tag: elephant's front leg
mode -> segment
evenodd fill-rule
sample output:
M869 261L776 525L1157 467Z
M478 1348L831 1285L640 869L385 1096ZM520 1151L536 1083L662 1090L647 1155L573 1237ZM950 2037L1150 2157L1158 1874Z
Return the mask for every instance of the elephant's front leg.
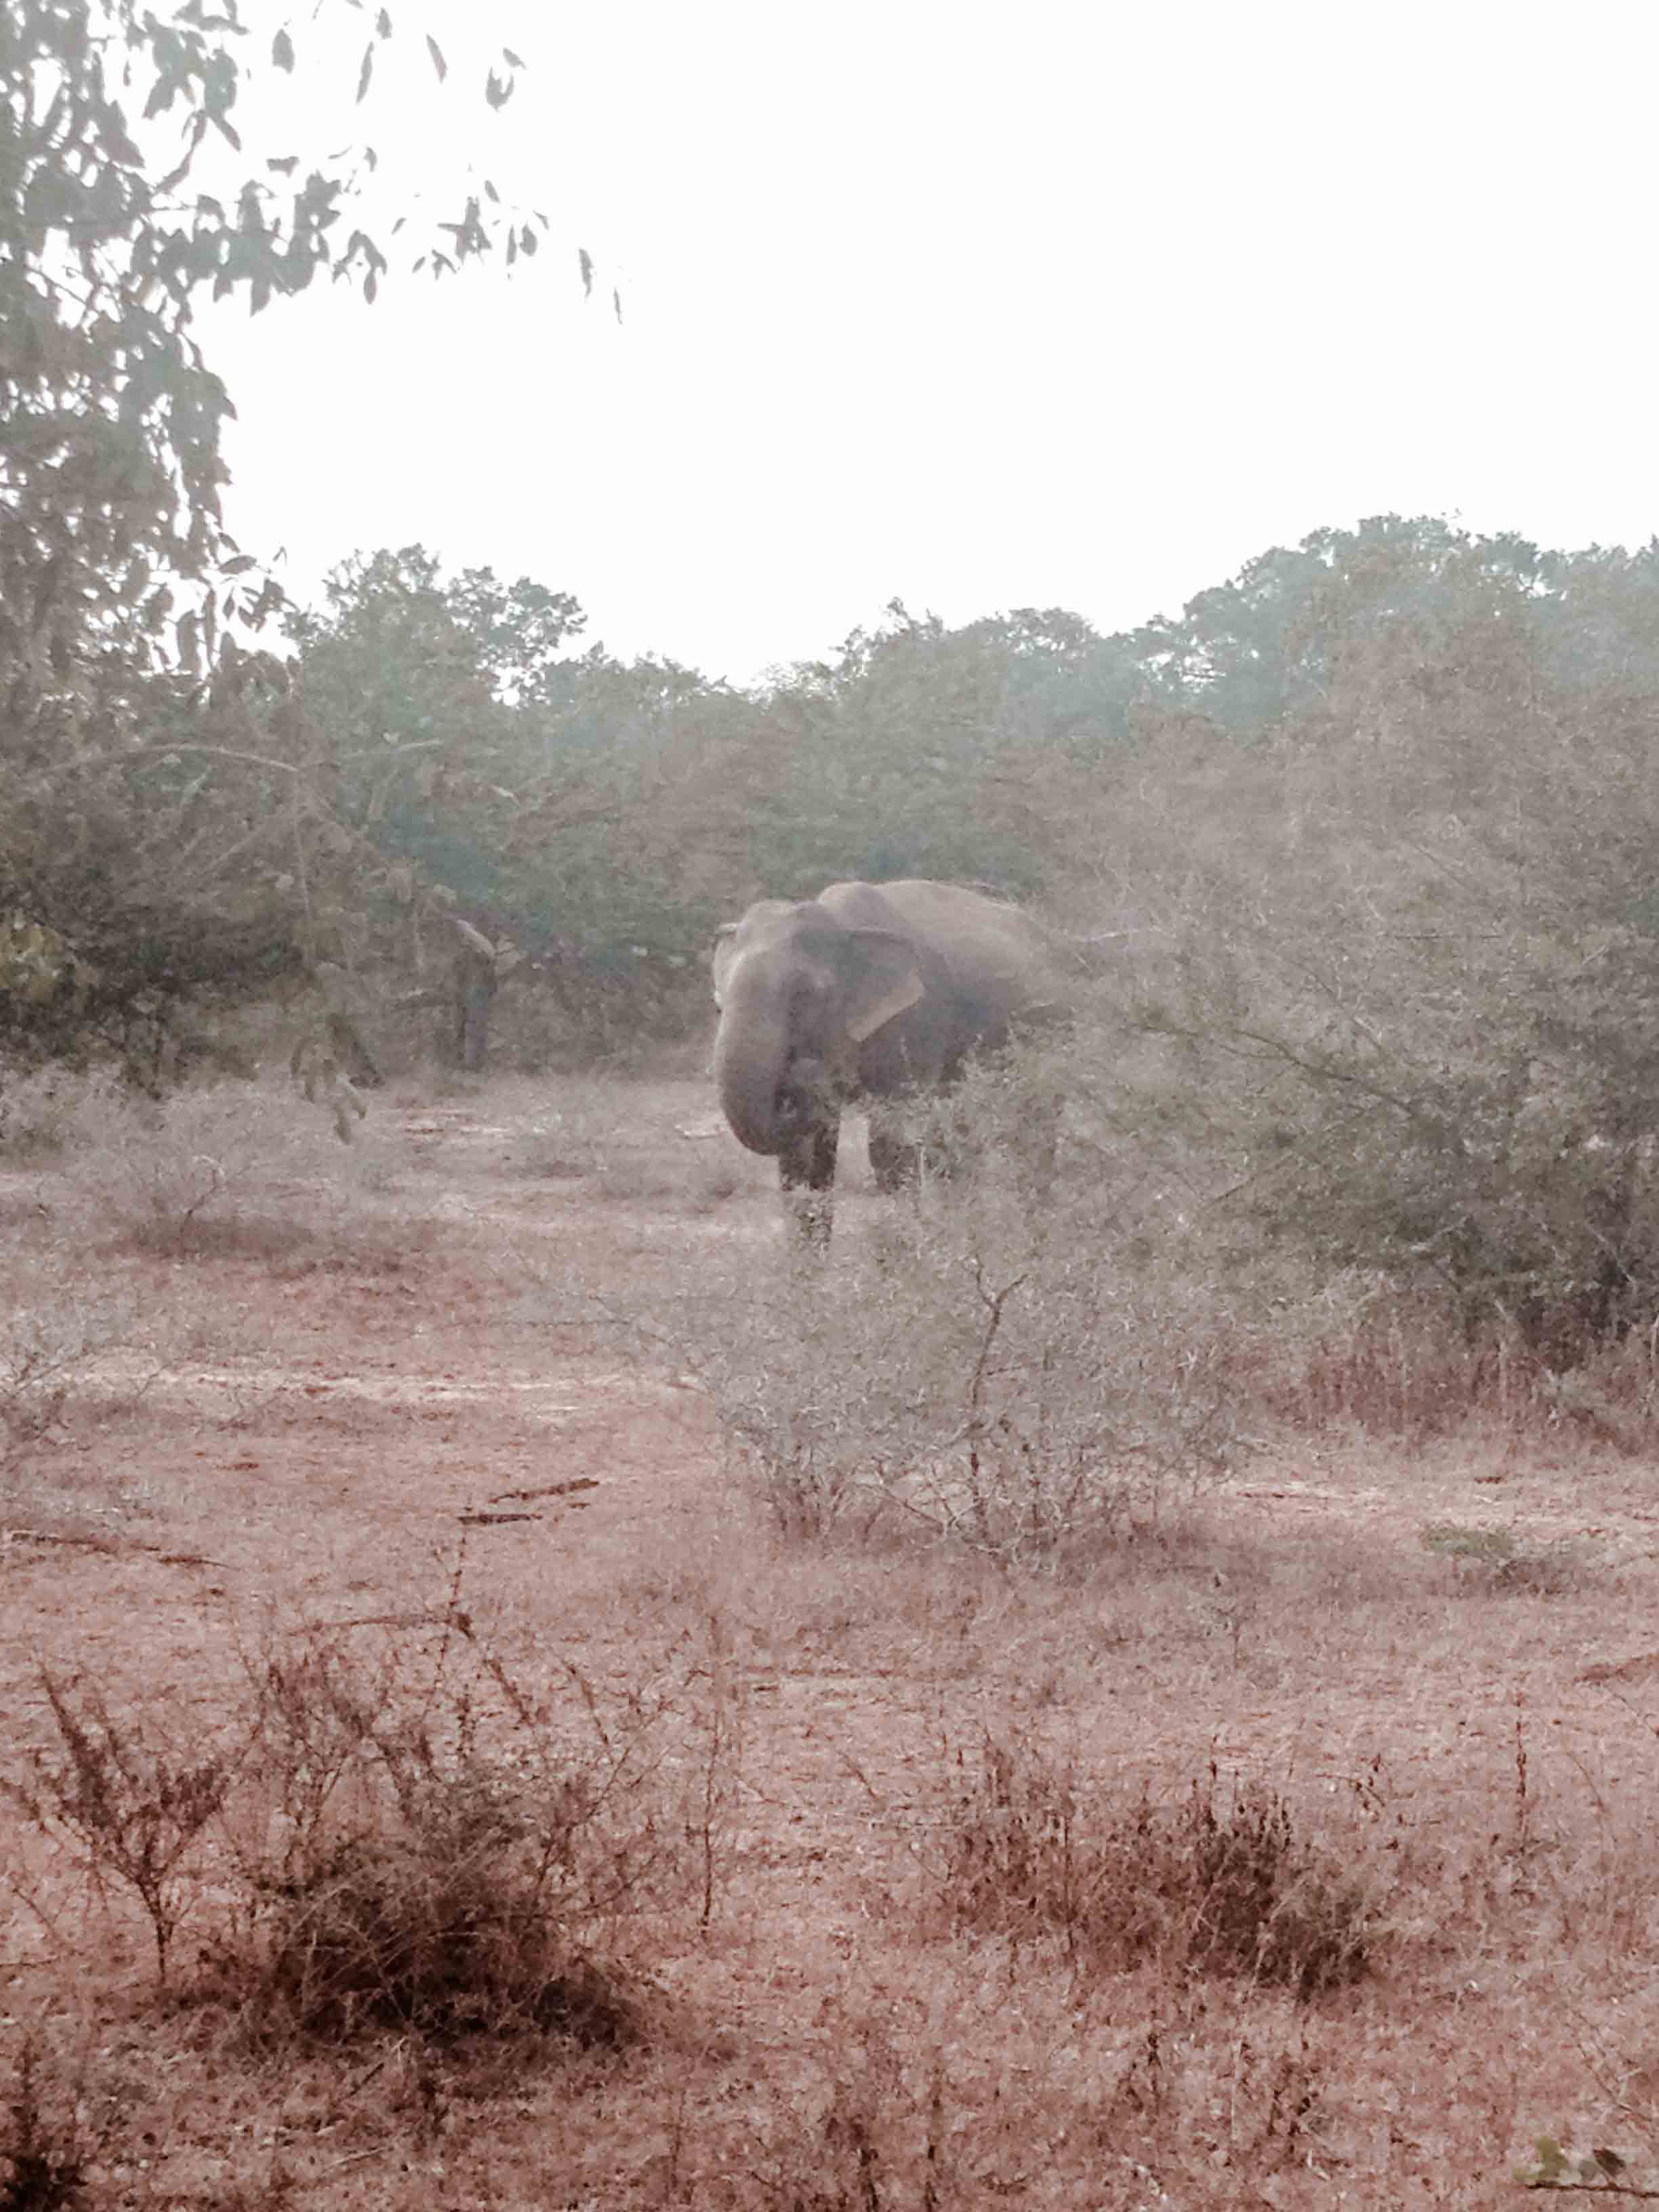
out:
M872 1174L878 1189L884 1194L896 1194L918 1188L921 1178L922 1147L919 1142L903 1133L903 1107L889 1104L874 1104L869 1112L868 1152Z
M833 1215L833 1192L839 1137L839 1116L813 1120L792 1138L780 1157L780 1175L786 1206L808 1243L825 1246L830 1240Z

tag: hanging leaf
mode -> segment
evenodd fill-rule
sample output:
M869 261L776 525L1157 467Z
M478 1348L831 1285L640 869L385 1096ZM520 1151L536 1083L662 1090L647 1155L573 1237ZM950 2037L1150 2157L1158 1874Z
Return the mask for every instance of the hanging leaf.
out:
M274 65L290 73L295 67L295 49L291 37L286 28L282 28L274 35L271 50L271 57Z
M368 94L372 78L374 56L374 46L372 40L365 49L361 66L356 97L360 104Z
M447 76L447 64L442 52L434 38L428 33L426 36L426 46L438 78L441 83Z
M592 288L594 265L591 256L585 247L579 250L579 268L585 297L591 297Z

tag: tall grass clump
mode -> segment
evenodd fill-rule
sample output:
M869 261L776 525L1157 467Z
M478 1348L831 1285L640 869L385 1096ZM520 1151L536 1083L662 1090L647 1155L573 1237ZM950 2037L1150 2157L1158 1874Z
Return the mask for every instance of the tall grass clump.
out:
M1308 1998L1363 1976L1373 1958L1380 1931L1362 1885L1331 1850L1304 1835L1292 1805L1278 1792L1247 1784L1226 1788L1213 1765L1173 1804L1142 1796L1122 1804L1038 1750L986 1740L977 1763L965 1757L944 1830L946 1850L941 1890L957 1926L1022 1942L1058 1941L1072 1965L1112 1972L1151 1960L1176 1975L1244 1975Z

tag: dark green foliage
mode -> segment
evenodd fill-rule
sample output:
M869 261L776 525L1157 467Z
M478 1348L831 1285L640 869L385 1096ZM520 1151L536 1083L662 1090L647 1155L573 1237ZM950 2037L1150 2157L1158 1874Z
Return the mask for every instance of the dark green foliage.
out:
M307 288L319 273L360 280L371 300L387 258L368 233L343 223L369 154L248 153L242 177L204 191L194 173L206 143L242 153L234 117L249 70L262 66L234 14L208 15L195 2L158 15L131 0L18 0L0 20L0 320L9 340L0 356L0 473L9 519L0 557L0 702L27 726L70 676L91 660L153 667L164 644L189 673L214 665L222 618L255 616L275 599L220 524L220 433L230 401L191 334L200 296L245 294L253 309ZM460 223L441 226L454 260L488 252L515 222L503 211L488 221L475 203ZM365 66L392 27L384 13L370 27ZM175 627L172 622L175 584L198 586ZM285 33L275 64L291 68L294 49Z
M248 75L265 65L234 11L204 11L198 0L156 13L130 0L24 0L0 13L0 913L11 928L58 931L68 942L64 988L20 989L15 967L0 967L1 1024L34 1051L59 1051L102 1030L128 1052L132 1026L161 1022L202 979L246 996L266 988L296 945L311 959L349 948L351 938L312 898L318 866L352 845L301 725L281 714L284 672L244 642L283 598L223 531L221 433L232 403L193 336L199 301L237 293L255 310L324 275L359 282L370 300L387 260L373 237L343 220L374 155L366 149L243 151L234 119ZM466 581L468 617L484 640L496 639L506 596L520 680L531 682L569 605L548 593L511 601L483 571ZM489 195L437 230L447 250L420 257L436 269L523 243L520 222ZM367 17L361 90L392 26L383 10ZM513 88L512 62L485 88L496 106ZM293 68L294 40L280 32L270 65Z

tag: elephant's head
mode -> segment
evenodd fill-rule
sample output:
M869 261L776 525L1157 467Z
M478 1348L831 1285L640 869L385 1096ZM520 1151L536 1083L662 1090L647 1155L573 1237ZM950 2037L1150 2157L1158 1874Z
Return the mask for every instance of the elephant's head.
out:
M869 1042L925 998L926 959L908 939L884 929L848 927L819 903L764 901L721 932L714 949L714 982L720 1023L715 1050L715 1077L726 1115L742 1145L760 1154L781 1154L812 1124L837 1113L841 1101L858 1089L860 1056Z

